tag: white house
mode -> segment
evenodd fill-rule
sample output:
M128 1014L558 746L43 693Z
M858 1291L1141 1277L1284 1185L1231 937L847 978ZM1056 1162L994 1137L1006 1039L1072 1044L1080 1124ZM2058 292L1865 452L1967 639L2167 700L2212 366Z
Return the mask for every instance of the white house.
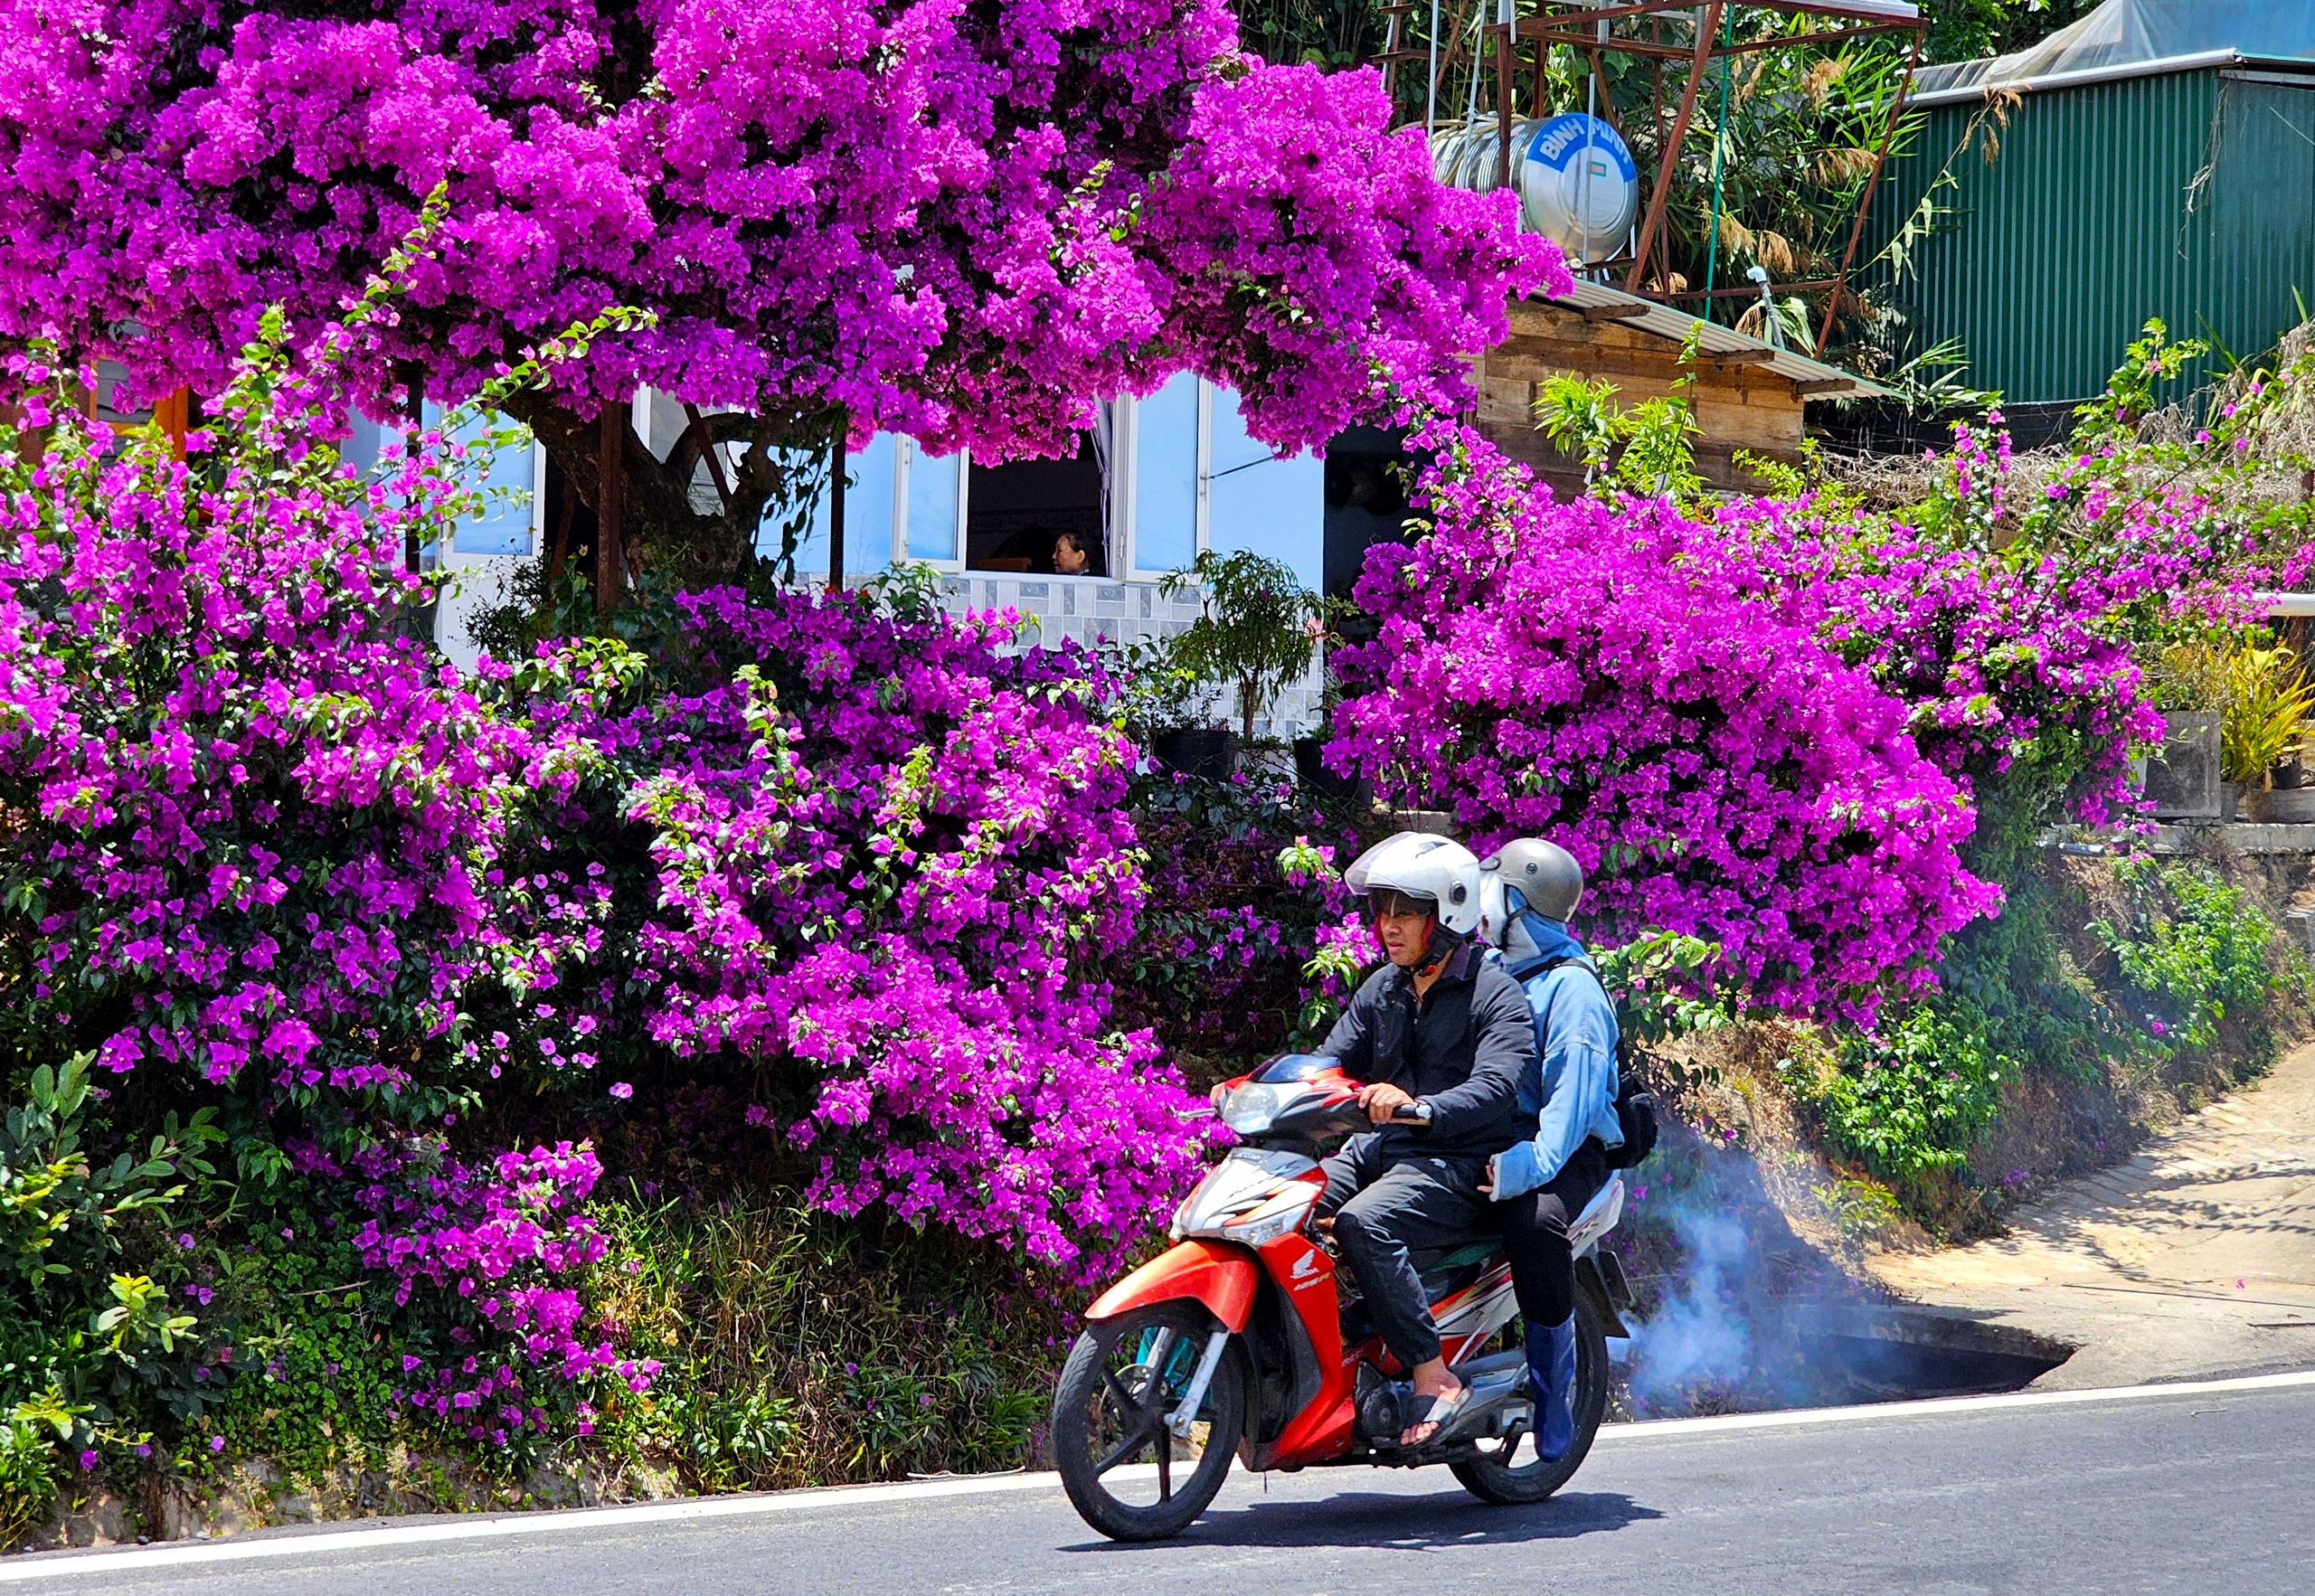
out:
M1199 613L1195 595L1164 596L1159 582L1205 550L1253 550L1286 563L1307 587L1321 589L1327 577L1326 463L1311 454L1282 458L1247 436L1233 392L1183 374L1146 399L1110 401L1076 459L978 465L965 453L936 458L905 437L880 433L848 460L845 574L853 581L904 562L940 571L952 610L1011 609L1034 619L1033 642L1135 640L1177 632ZM438 613L437 638L450 658L469 666L477 651L466 628L472 614L502 603L512 573L546 550L550 491L544 451L504 449L489 467L488 487L529 489L526 500L506 495L458 531L441 558L460 578ZM663 459L688 423L680 404L646 390L633 404L636 434ZM1271 726L1257 722L1257 732L1287 736L1317 719L1317 671L1281 697ZM828 562L828 508L823 501L795 562L806 580L825 581ZM1064 577L1050 571L1053 538L1065 528L1085 537L1094 574Z

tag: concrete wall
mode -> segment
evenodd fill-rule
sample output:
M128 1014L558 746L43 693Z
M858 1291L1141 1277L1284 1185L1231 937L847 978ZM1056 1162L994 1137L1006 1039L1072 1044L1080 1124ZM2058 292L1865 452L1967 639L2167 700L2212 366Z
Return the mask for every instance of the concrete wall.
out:
M1012 609L1035 623L1024 640L1051 647L1067 638L1089 647L1139 642L1178 634L1200 616L1200 604L1194 592L1167 597L1154 583L1113 581L1094 578L965 574L943 579L944 608L954 613ZM1288 740L1317 726L1323 685L1322 672L1315 657L1310 672L1281 693L1271 715L1256 719L1256 736ZM1233 701L1224 710L1234 727L1236 711Z

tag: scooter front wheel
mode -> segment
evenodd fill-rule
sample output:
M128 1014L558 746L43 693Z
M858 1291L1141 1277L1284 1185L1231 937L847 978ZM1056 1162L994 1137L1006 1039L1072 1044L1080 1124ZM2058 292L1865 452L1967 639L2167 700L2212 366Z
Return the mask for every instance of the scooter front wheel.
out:
M1089 1327L1073 1346L1058 1381L1051 1434L1059 1472L1072 1505L1090 1525L1111 1539L1133 1542L1166 1539L1180 1533L1205 1509L1221 1486L1243 1429L1243 1383L1239 1359L1224 1353L1186 1438L1175 1436L1166 1423L1186 1394L1216 1321L1195 1303L1169 1302L1141 1308Z
M1602 1315L1590 1292L1579 1289L1575 1295L1577 1370L1572 1402L1574 1432L1568 1452L1556 1460L1545 1460L1535 1450L1532 1433L1522 1431L1498 1452L1456 1461L1450 1466L1460 1483L1487 1503L1508 1506L1545 1501L1570 1479L1583 1461L1604 1414L1610 1377Z

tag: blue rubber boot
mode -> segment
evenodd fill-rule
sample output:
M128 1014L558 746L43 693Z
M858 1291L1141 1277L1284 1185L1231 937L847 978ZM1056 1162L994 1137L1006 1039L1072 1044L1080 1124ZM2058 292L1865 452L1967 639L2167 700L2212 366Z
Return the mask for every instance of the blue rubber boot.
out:
M1574 1424L1572 1405L1577 1365L1574 1318L1573 1315L1558 1326L1527 1329L1525 1343L1535 1403L1535 1440L1540 1458L1554 1462L1565 1455L1573 1441Z

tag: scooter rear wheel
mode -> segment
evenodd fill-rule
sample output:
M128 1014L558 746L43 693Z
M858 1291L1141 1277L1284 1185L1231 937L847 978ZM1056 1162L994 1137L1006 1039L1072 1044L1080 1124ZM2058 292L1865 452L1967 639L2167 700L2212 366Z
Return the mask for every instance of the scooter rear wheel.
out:
M1052 1434L1059 1472L1072 1505L1090 1525L1110 1539L1132 1542L1161 1540L1179 1534L1206 1508L1222 1484L1238 1445L1243 1421L1243 1379L1238 1357L1226 1354L1217 1366L1188 1440L1177 1440L1163 1423L1186 1393L1216 1321L1195 1303L1173 1302L1145 1308L1092 1326L1080 1336L1064 1365L1056 1390ZM1157 1465L1154 1480L1146 1471L1145 1459Z
M1523 1431L1498 1459L1484 1455L1450 1463L1450 1470L1466 1488L1484 1501L1505 1506L1533 1504L1549 1498L1574 1475L1587 1454L1605 1411L1610 1376L1603 1319L1592 1297L1582 1289L1575 1295L1577 1367L1573 1400L1574 1436L1565 1455L1547 1462L1535 1451L1533 1435Z

